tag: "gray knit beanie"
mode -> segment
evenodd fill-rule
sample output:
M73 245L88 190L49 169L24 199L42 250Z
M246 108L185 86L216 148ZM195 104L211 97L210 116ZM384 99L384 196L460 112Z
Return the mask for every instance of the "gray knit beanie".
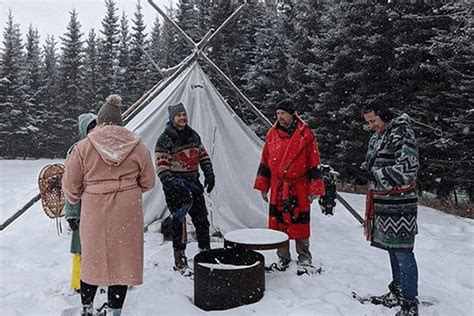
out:
M123 122L122 118L121 109L120 109L122 98L118 95L114 94L108 96L104 105L100 109L97 116L97 125L103 124L110 125L118 125L123 126Z
M186 112L186 110L183 104L181 103L179 103L175 105L170 105L168 108L169 116L169 120L172 121L175 115L181 112Z

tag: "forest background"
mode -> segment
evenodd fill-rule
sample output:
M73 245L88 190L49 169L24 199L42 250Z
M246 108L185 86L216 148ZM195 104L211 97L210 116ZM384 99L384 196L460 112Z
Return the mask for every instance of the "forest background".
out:
M363 106L378 98L398 114L406 113L411 116L418 142L421 164L418 180L419 192L432 192L448 209L461 208L461 215L471 217L474 197L474 144L472 133L474 122L474 48L473 5L469 0L457 1L289 1L249 1L244 13L209 44L205 52L231 79L270 121L274 120L274 104L285 97L297 103L298 113L310 124L317 136L323 162L342 172L341 180L351 180L343 171L345 165L363 162L370 132L364 128L361 113ZM1 36L0 59L0 155L3 159L60 158L77 139L77 116L85 112L97 112L105 97L111 93L122 94L125 107L130 106L162 78L143 50L162 68L174 67L193 51L170 26L157 18L152 25L146 25L142 16L146 1L137 2L136 10L131 18L118 10L114 0L103 0L106 10L101 29L82 29L77 12L72 8L67 27L59 38L49 35L42 37L32 24L24 35L10 10ZM212 28L216 29L243 1L203 0L179 0L174 8L168 8L167 13L197 42ZM205 69L218 89L237 113L259 136L264 137L267 128L203 62Z

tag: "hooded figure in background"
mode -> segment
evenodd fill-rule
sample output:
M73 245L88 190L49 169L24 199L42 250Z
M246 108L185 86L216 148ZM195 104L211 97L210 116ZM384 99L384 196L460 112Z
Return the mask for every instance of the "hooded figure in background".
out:
M82 201L82 209L80 219L80 229L82 248L81 287L82 315L93 315L93 302L98 286L108 286L108 306L107 315L120 315L127 291L128 286L143 284L144 226L142 203L142 193L151 189L155 183L155 173L150 153L138 136L124 127L120 110L121 98L116 95L110 95L99 111L97 119L97 127L84 139L77 144L65 163L66 169L63 178L63 190L66 197L72 205Z
M208 194L213 190L215 182L214 174L210 158L201 141L199 134L188 125L188 116L183 104L168 106L169 120L164 131L159 137L155 148L157 173L162 183L167 205L172 215L173 239L172 238L175 263L174 270L187 277L192 274L187 262L185 252L187 240L186 235L186 215L188 212L195 227L199 251L210 250L209 222L207 210L203 193L205 187ZM204 188L199 179L199 166L204 174Z
M65 218L72 232L72 235L70 251L73 255L73 265L71 281L71 288L77 291L80 290L80 277L81 255L81 248L79 228L81 209L81 201L75 204L71 204L66 198L64 208ZM78 118L79 135L81 140L85 138L90 131L97 125L97 116L92 113L83 113ZM77 144L77 142L68 149L67 158Z

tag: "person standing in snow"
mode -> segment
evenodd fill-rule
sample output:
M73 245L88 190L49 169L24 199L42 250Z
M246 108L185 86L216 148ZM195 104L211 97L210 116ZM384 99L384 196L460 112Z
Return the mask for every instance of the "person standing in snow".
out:
M413 250L415 238L417 231L417 202L416 179L419 166L418 149L414 133L407 113L397 117L383 104L375 100L363 110L363 116L369 127L375 132L370 139L365 161L360 167L347 167L348 173L354 176L359 184L369 184L367 199L364 230L364 234L373 246L388 251L392 273L392 281L388 287L390 291L386 294L374 297L375 301L388 307L401 305L401 309L396 315L403 316L418 315L417 287L418 275L417 265Z
M208 213L203 193L205 187L208 194L213 190L215 183L215 178L210 158L201 141L199 134L188 125L188 117L183 103L168 106L169 120L164 131L158 138L155 151L156 155L156 171L162 183L167 205L172 215L172 219L174 262L174 269L183 275L188 276L192 274L188 265L185 253L187 240L186 227L186 215L188 212L195 227L198 245L200 251L210 250L210 242ZM199 180L199 165L204 173L204 187Z
M79 228L81 209L81 201L75 204L71 204L66 198L64 208L65 218L68 223L72 233L70 252L73 254L73 264L71 280L71 288L77 291L80 291L80 277L81 255L81 248ZM97 124L97 116L92 113L83 113L78 118L78 123L80 139L84 139ZM69 156L72 151L77 144L76 142L68 150L67 156Z
M120 315L128 287L143 284L144 224L142 202L142 193L151 189L155 183L155 174L150 153L137 135L123 127L123 123L120 109L121 97L111 94L98 112L97 127L81 141L75 147L65 163L65 172L63 178L63 190L66 198L73 204L82 201L82 209L80 219L80 230L82 246L81 287L82 315L93 315L93 302L98 286L108 286L108 315Z
M275 107L277 120L267 133L260 163L254 185L255 189L261 191L262 197L269 204L269 228L284 232L291 238L295 240L298 257L298 275L305 273L313 273L318 270L312 265L312 255L310 251L310 211L311 203L318 197L324 195L325 190L321 174L319 151L316 137L308 125L296 113L294 103L289 100L282 100ZM270 266L279 271L284 271L288 268L291 261L289 246L277 249L279 261ZM270 197L267 196L270 189Z

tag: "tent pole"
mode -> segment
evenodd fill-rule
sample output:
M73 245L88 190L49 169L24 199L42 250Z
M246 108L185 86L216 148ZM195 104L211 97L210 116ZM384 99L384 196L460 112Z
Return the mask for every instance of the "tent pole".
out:
M265 123L268 127L272 126L271 122L255 107L249 99L245 96L225 73L216 65L203 53L199 51L198 55L222 78L237 94L240 98L255 115L261 119L263 123Z
M134 38L135 45L136 44L139 48L147 57L158 72L162 77L165 77L165 75L161 70L159 66L153 59L145 50Z
M149 100L153 98L162 91L191 64L195 59L195 53L194 53L187 57L189 58L185 62L181 64L179 68L169 77L164 80L161 85L160 85L154 90L138 105L127 115L126 120L124 118L124 122L127 123L137 114L141 111L143 107L147 104Z
M364 220L354 208L338 193L336 193L336 197L339 202L349 211L360 224L364 225Z
M185 31L180 28L175 21L174 21L163 11L152 1L154 0L148 0L149 3L165 20L167 22L174 26L175 28L180 34L185 41L189 44L194 47L196 47L196 43L187 35Z
M188 44L192 45L195 49L195 53L214 69L219 76L235 91L243 102L248 106L251 111L265 123L268 127L272 126L271 122L255 107L252 103L237 87L228 76L227 77L223 71L208 58L203 51L203 48L205 48L209 42L211 40L241 12L246 5L246 3L242 4L230 17L226 19L222 25L206 40L201 40L199 44L202 46L200 47L187 35L185 31L180 28L171 18L154 3L153 0L147 0L152 5L165 20L175 27L178 32ZM205 37L210 33L208 32Z
M24 213L41 198L41 194L38 193L35 197L34 197L26 204L19 210L9 218L3 223L0 226L0 231L1 231L11 224L14 221Z

